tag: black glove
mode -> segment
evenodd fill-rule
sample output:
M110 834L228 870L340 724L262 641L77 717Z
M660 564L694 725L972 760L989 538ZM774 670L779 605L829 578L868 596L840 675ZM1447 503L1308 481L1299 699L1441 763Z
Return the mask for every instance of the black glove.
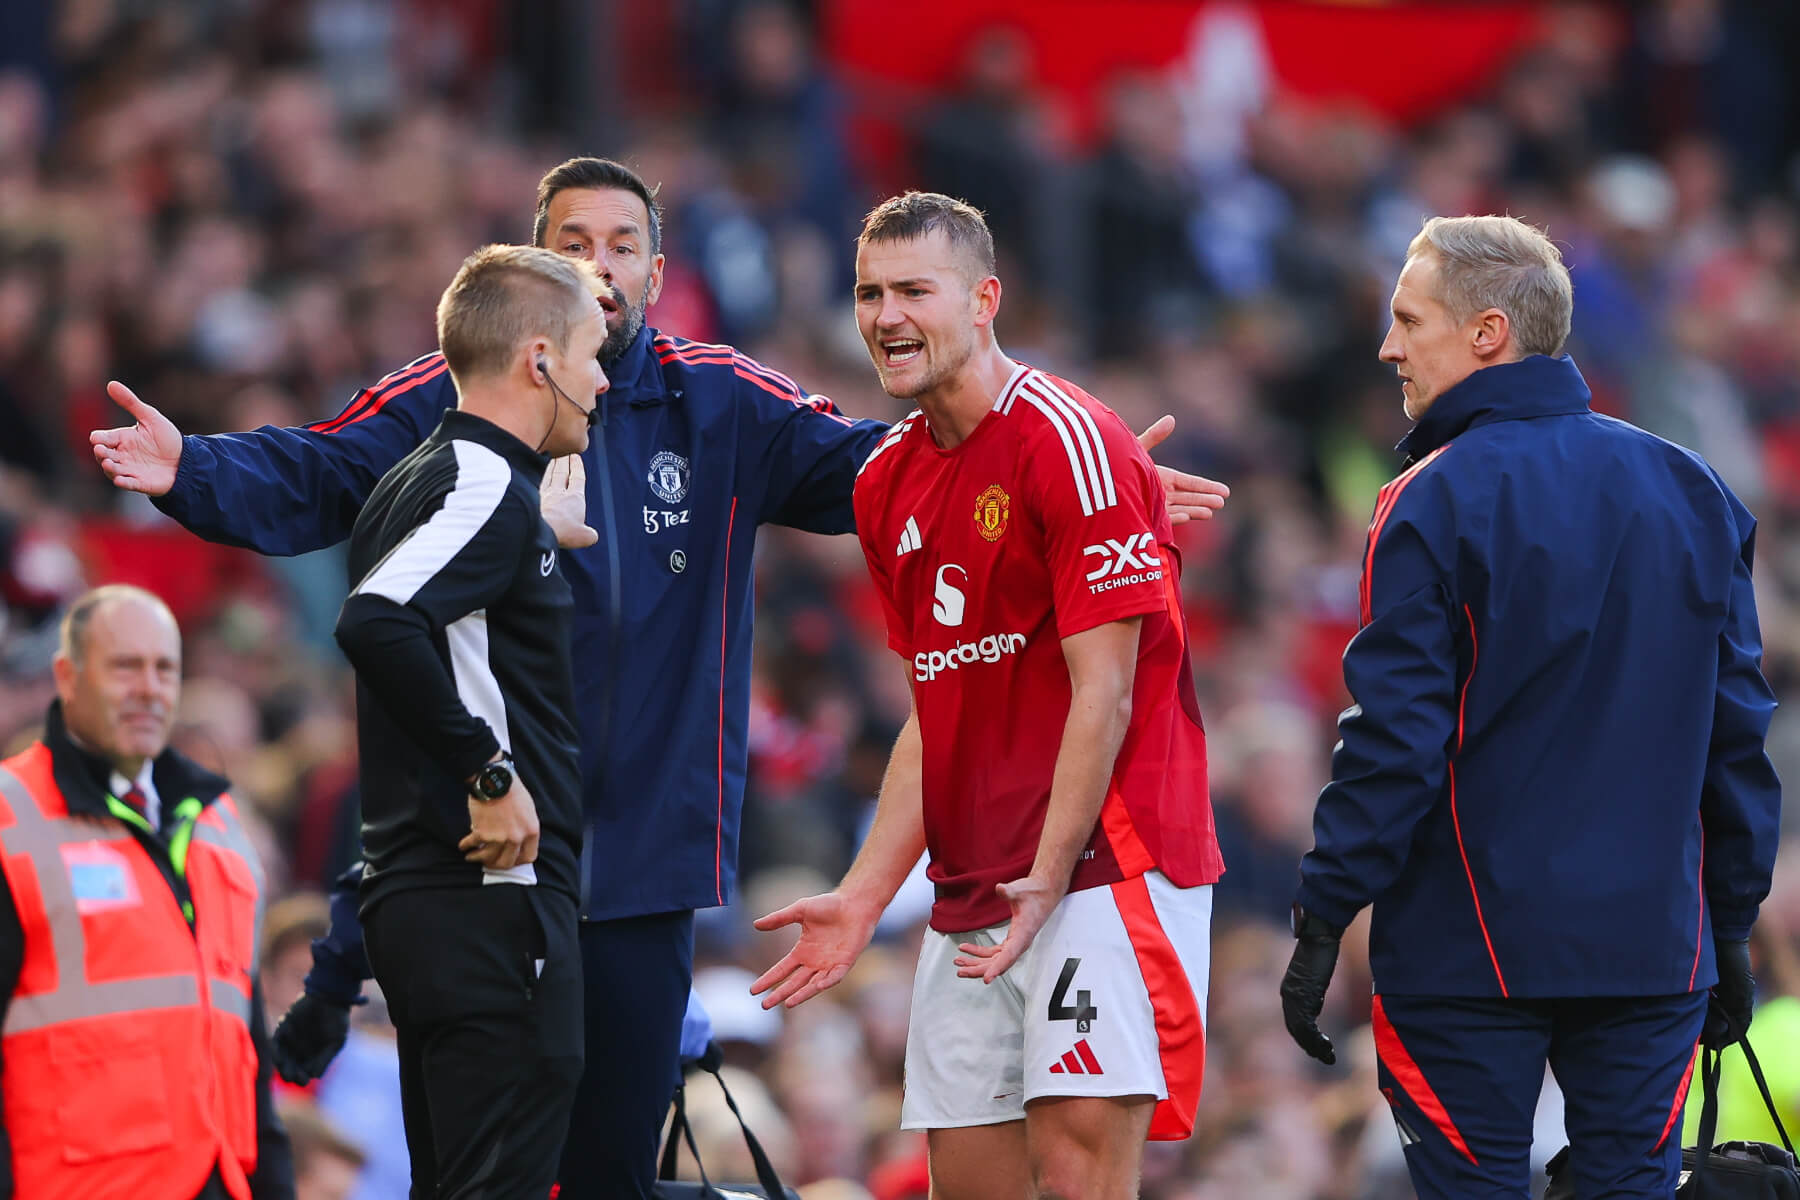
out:
M1289 1034L1307 1054L1329 1065L1336 1064L1335 1051L1329 1038L1318 1030L1317 1021L1339 953L1341 932L1317 917L1296 913L1296 946L1280 988L1284 1020Z
M296 1000L279 1022L271 1038L271 1058L276 1071L290 1084L304 1086L321 1076L346 1042L350 1021L350 1008L309 992Z
M1711 990L1707 1016L1702 1034L1702 1043L1707 1049L1718 1051L1743 1039L1751 1023L1755 989L1748 941L1715 941L1715 957L1719 979Z

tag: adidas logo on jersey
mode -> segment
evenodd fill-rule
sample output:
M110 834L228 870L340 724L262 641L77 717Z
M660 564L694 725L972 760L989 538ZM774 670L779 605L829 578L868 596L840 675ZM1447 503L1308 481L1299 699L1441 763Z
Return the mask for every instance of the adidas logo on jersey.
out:
M907 519L897 546L896 557L902 556L922 547L922 538L914 517L909 515Z

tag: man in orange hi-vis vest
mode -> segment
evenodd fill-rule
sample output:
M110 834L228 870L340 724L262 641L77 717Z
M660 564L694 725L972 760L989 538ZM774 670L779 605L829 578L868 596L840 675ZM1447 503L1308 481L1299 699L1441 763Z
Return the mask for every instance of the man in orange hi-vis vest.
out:
M157 596L116 584L83 594L65 615L54 670L57 691L40 740L0 764L0 1055L0 1196L18 1200L152 1200L289 1200L294 1194L290 1148L271 1101L256 957L264 898L262 869L222 779L167 748L180 690L181 646L176 622Z

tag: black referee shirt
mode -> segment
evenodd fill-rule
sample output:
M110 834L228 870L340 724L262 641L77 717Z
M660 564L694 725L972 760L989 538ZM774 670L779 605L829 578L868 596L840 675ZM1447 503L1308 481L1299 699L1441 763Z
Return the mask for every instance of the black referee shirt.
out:
M509 881L553 887L577 900L580 823L579 764L570 659L572 593L560 570L555 536L539 515L539 487L548 459L489 421L452 409L429 439L382 477L356 521L348 556L353 587L336 624L336 639L356 669L365 873L360 902L364 915L387 894L404 889ZM498 872L465 861L456 844L471 831L465 781L500 748L509 749L535 802L541 829L537 862Z

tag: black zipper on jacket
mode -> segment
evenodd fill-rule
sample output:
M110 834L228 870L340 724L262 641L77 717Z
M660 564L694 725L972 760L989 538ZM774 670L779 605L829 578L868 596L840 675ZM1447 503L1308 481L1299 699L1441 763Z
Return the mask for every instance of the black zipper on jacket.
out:
M599 773L604 787L609 774L610 718L622 626L622 574L614 500L610 477L609 449L606 433L609 393L602 393L599 399L600 421L592 427L599 440L598 459L604 526L602 534L607 550L608 566L609 636L600 707L597 751L601 757ZM585 815L579 865L580 917L588 919L592 880L593 840L586 827Z

